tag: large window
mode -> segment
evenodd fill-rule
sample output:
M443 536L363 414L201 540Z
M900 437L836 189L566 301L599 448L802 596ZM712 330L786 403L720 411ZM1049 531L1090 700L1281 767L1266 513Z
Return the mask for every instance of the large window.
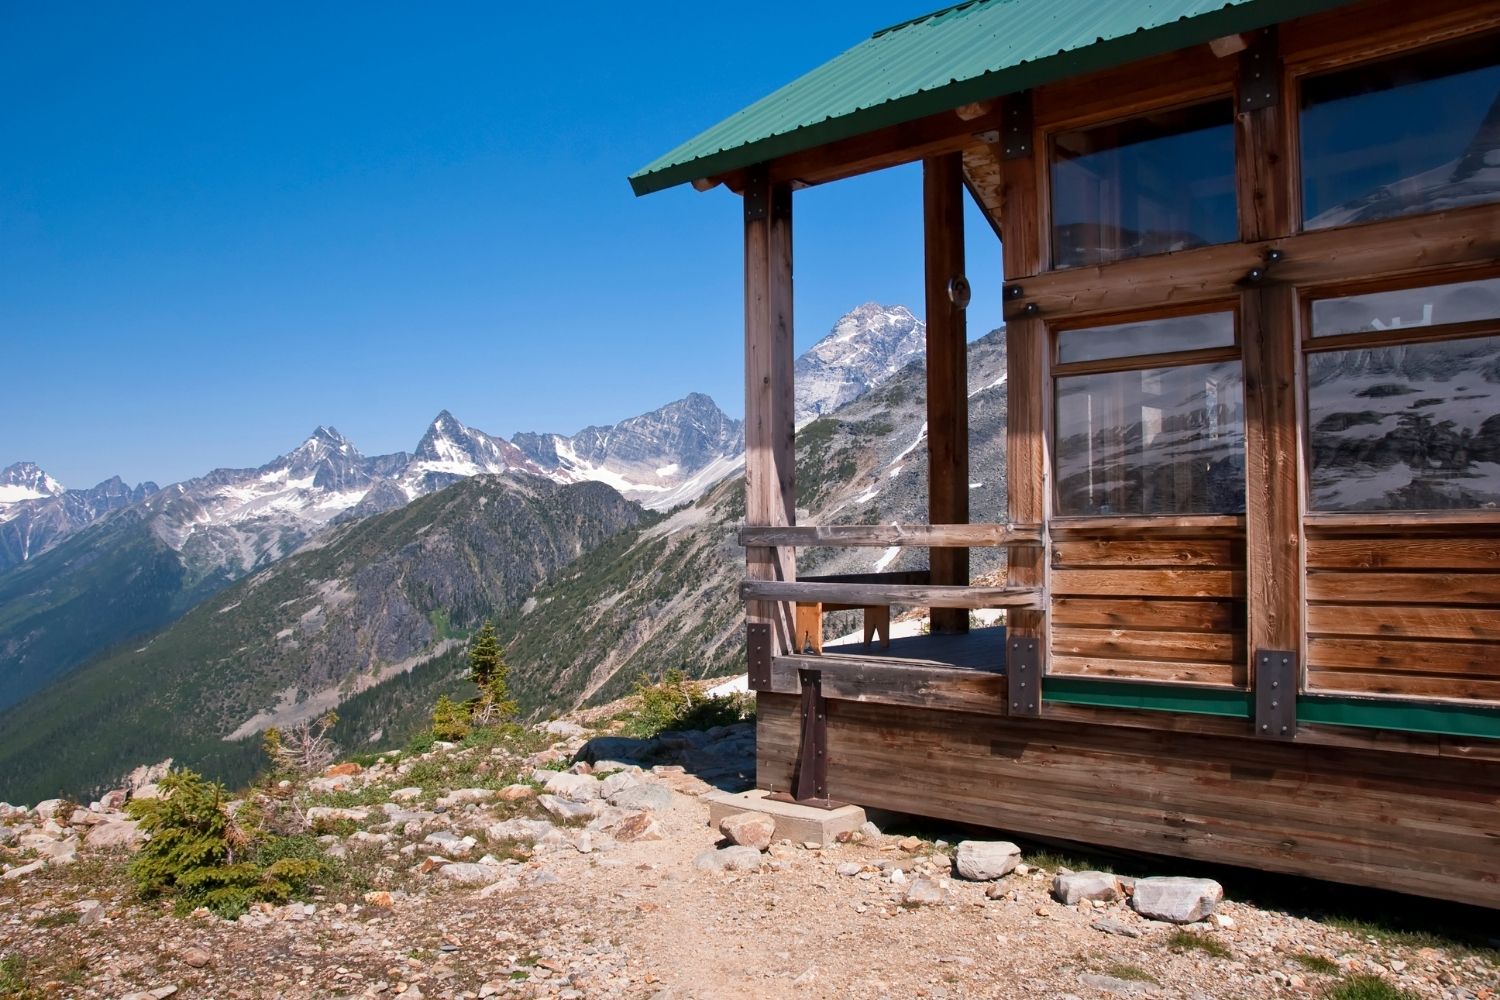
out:
M1237 356L1233 313L1224 312L1063 331L1057 335L1055 412L1056 514L1060 516L1109 516L1236 513L1244 511L1244 412L1241 367Z
M1311 507L1322 512L1454 509L1500 509L1500 279L1491 279L1327 298L1312 302L1307 378Z
M1233 103L1226 99L1182 109L1174 109L1115 124L1059 133L1051 140L1051 188L1053 264L1056 268L1092 264L1236 240L1237 236L1233 118Z
M1310 230L1500 200L1500 38L1489 36L1464 46L1449 47L1309 78L1302 82L1301 134L1303 219Z

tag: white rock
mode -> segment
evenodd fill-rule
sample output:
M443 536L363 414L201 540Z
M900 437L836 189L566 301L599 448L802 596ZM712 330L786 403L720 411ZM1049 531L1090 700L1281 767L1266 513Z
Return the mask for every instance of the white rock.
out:
M443 877L463 884L476 885L485 885L495 882L505 875L504 869L498 866L475 863L458 862L444 865L436 871Z
M1083 900L1109 902L1119 898L1120 888L1118 878L1112 874L1096 871L1060 873L1054 877L1052 884L1052 897L1059 902L1071 906Z
M120 847L133 850L145 841L145 836L139 829L138 822L125 818L118 818L94 826L88 834L85 843L91 849L115 848Z
M694 867L702 871L720 872L729 870L736 871L749 871L758 868L762 862L761 852L755 848L735 845L716 850L705 851L695 858Z
M1136 911L1147 918L1177 923L1191 923L1209 916L1223 897L1222 887L1214 880L1177 877L1142 878L1136 882L1131 904Z
M1015 843L1005 842L964 841L958 844L954 858L955 870L960 877L972 881L991 881L1002 877L1012 871L1020 861L1020 849Z
M437 805L450 808L454 806L472 803L484 802L494 798L498 793L494 790L479 788L466 788L451 791L436 800Z
M41 870L46 867L47 862L43 859L39 859L28 864L9 869L1 877L6 880L13 880L21 878Z
M44 820L55 818L63 805L65 800L56 798L39 801L32 810L37 817Z
M731 841L737 845L752 847L759 851L765 851L771 844L775 831L776 824L774 818L764 814L751 812L743 812L726 817L719 823L719 830Z
M552 795L578 802L586 802L600 798L602 789L599 780L589 775L564 772L541 772L548 775L542 782L544 789Z
M610 804L626 809L633 810L665 811L670 808L673 800L673 793L663 785L644 782L619 791L609 797Z
M409 786L392 791L388 797L391 802L398 803L406 803L417 800L422 795L422 791L421 787Z

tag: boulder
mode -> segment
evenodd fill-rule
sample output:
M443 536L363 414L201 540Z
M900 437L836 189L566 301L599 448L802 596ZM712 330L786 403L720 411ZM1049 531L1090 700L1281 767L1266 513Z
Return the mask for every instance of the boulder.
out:
M531 786L524 784L514 784L506 786L500 790L497 797L500 801L511 802L527 799L532 797L536 794Z
M1223 897L1222 887L1214 880L1178 877L1157 877L1137 880L1131 902L1132 907L1144 917L1178 924L1199 921L1210 915Z
M631 814L611 827L610 831L617 840L628 842L639 841L655 841L665 839L665 834L659 822L648 812L643 811Z
M577 758L592 763L604 760L627 762L638 762L650 753L652 747L648 741L614 736L604 736L591 739L577 752Z
M537 800L539 805L550 814L565 822L581 822L596 818L604 804L597 799L589 802L579 802L550 795L540 795Z
M38 802L32 810L38 819L46 820L56 818L65 804L64 799L54 798Z
M957 846L954 858L954 866L959 877L972 881L993 881L1011 872L1020 861L1020 849L1016 844L1009 842L962 841Z
M148 800L158 799L162 796L158 785L153 782L148 782L132 790L131 795L131 799Z
M340 774L332 776L322 776L311 778L308 782L308 790L314 794L326 794L351 788L355 782L355 776L350 774ZM135 797L141 797L139 791Z
M672 801L672 792L663 785L645 782L622 789L609 797L610 804L624 809L637 810L664 811L670 808Z
M47 864L46 860L39 859L30 863L6 870L0 878L7 880L15 880L26 876L43 869Z
M762 853L755 848L736 845L715 850L704 851L694 859L694 867L699 870L712 872L735 871L751 871L759 868L762 863Z
M361 773L363 769L357 762L349 761L332 765L325 769L324 776L328 777L349 776L357 775Z
M122 848L133 850L145 841L145 836L139 829L138 823L132 819L119 818L102 823L93 827L87 835L86 844L90 849L105 848Z
M371 810L361 807L346 808L315 806L307 809L305 815L309 824L315 824L321 822L337 822L344 821L363 822L369 818Z
M467 885L486 885L500 880L506 874L503 867L489 864L460 862L447 864L438 869L439 876Z
M391 802L396 803L406 803L414 801L421 797L422 791L421 787L409 786L392 791L388 797Z
M466 804L484 802L494 798L497 794L494 790L481 788L464 788L451 791L435 800L438 806L449 807Z
M619 771L601 780L601 796L608 798L628 788L645 783L638 771Z
M936 905L946 902L947 895L942 885L935 880L923 877L912 880L908 885L903 896L903 903L907 905Z
M775 832L775 819L762 813L744 812L725 817L719 824L719 829L733 844L750 847L763 852L770 847Z
M1083 872L1061 873L1055 875L1052 884L1052 897L1059 902L1070 906L1082 901L1093 901L1112 902L1122 894L1118 878L1112 874L1096 871Z
M544 820L535 820L515 818L493 824L486 829L486 836L491 841L516 841L524 843L534 843L554 830L552 825Z
M583 736L588 732L585 728L575 723L565 720L553 720L541 726L544 732L566 738L574 738Z
M565 772L540 771L537 775L545 790L552 795L576 802L587 802L601 798L601 786L599 780L590 775Z

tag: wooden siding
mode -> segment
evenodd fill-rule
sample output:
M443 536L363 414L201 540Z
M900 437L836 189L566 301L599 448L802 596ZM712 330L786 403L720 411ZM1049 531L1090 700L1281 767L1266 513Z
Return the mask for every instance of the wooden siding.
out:
M1500 908L1500 769L1480 761L1449 759L1435 769L1431 757L1363 750L1308 747L1242 738L993 716L834 700L828 703L829 795L837 800L1030 835L1066 839L1370 885L1399 886L1407 892ZM761 692L758 702L758 780L761 787L785 790L789 785L798 747L798 698Z
M1377 528L1364 535L1332 534L1310 527L1307 548L1307 654L1309 691L1461 699L1500 702L1500 524L1448 525L1442 536L1413 538Z
M1050 674L1062 676L1105 677L1246 686L1247 672L1244 538L1231 536L1163 537L1140 525L1131 537L1086 537L1070 532L1052 544Z

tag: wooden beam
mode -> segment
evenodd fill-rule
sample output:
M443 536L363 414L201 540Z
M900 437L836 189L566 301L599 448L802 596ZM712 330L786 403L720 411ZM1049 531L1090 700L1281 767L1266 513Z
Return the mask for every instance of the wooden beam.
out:
M977 118L966 120L949 111L836 142L775 160L769 166L771 180L813 185L963 150L1000 128L999 109L992 108Z
M924 246L925 276L929 521L934 524L966 524L969 516L969 493L966 311L969 284L964 273L963 162L961 153L952 153L923 162ZM932 547L929 559L933 584L963 586L969 582L969 554L966 547ZM930 627L936 633L962 633L968 631L968 615L958 608L933 610Z
M1268 249L1280 249L1284 258L1267 270L1262 284L1313 285L1362 280L1374 274L1390 277L1436 272L1500 258L1500 206L1488 204L1270 239L1205 247L1102 265L1077 267L1041 274L1039 258L1028 273L1011 266L1007 251L1007 283L1020 285L1020 293L1005 305L1007 322L1035 316L1071 316L1112 313L1159 306L1228 300L1240 295L1247 272L1265 264ZM1005 249L1017 240L1013 231Z
M1008 518L1012 523L1046 524L1049 516L1050 479L1047 413L1051 396L1047 331L1041 319L1022 317L1007 322L1006 335L1008 383L1007 409L1007 474ZM1002 180L1003 282L1011 282L1012 276L1035 274L1043 268L1047 252L1042 230L1043 209L1040 182L1042 159L1036 156L1038 130L1034 129L1025 156L1002 159ZM1017 549L1008 555L1008 585L1013 588L1040 588L1046 585L1047 566L1044 549ZM1008 627L1011 638L1038 638L1044 665L1048 643L1044 607L1033 610L1016 610L1008 614ZM1030 92L1006 97L1006 102L1031 102ZM1018 116L1023 120L1033 119L1029 106Z
M742 528L738 537L740 545L808 547L978 547L1031 546L1043 544L1040 526L1028 526L993 524L911 525L885 525L809 526L774 528Z
M838 583L747 579L740 587L741 597L747 600L856 605L863 606L880 604L918 607L960 609L1003 608L1036 609L1042 607L1040 591L1036 588Z
M795 472L793 382L791 192L785 184L769 184L763 170L750 180L745 197L746 519L751 526L783 526L795 523ZM751 579L790 580L796 576L792 549L757 546L746 549L747 574ZM772 623L773 653L792 650L796 628L791 605L761 602L748 606L749 621Z

